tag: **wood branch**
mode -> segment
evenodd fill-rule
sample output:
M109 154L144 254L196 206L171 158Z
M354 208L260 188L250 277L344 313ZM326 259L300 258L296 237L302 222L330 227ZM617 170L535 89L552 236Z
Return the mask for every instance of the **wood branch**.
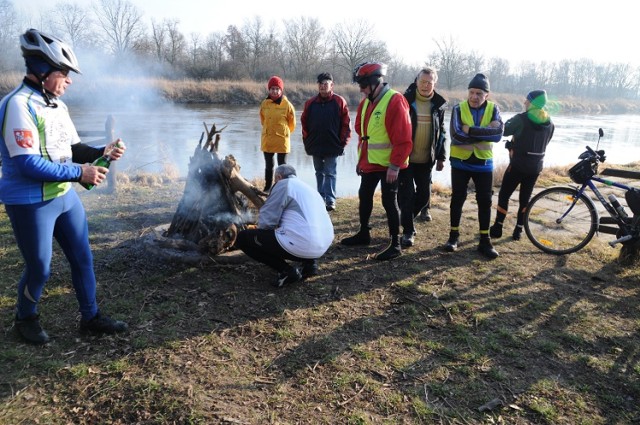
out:
M240 174L240 168L232 155L227 155L223 161L222 172L229 181L231 189L235 192L239 192L245 195L255 207L259 209L265 202L263 198L259 196L260 191L243 177Z

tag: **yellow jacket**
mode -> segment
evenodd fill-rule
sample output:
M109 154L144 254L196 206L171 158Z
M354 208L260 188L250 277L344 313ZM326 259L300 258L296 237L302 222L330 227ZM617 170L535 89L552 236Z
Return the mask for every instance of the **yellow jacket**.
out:
M279 104L268 98L262 101L260 108L260 118L262 126L261 145L261 151L271 153L290 153L290 136L296 126L296 122L295 111L293 106L283 94Z

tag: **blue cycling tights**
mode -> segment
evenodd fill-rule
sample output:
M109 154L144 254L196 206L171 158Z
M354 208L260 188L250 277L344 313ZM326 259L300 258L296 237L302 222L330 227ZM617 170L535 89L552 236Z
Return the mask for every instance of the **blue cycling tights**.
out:
M21 319L37 313L37 305L50 274L50 266L52 255L53 237L58 242L70 264L72 281L81 314L85 320L89 320L95 316L98 310L96 299L96 281L93 266L93 258L88 239L88 227L85 210L75 190L70 190L67 194L49 201L23 205L4 205L11 222L17 243L25 262L25 268L18 286L17 317Z

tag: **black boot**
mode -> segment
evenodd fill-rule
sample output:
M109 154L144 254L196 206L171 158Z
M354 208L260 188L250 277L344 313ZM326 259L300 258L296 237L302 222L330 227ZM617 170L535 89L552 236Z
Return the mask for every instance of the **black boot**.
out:
M263 191L267 193L270 189L272 185L273 177L273 169L269 169L265 168L265 185Z
M371 241L370 234L370 226L361 226L359 231L354 235L341 240L340 243L344 245L350 246L363 245L369 245Z
M382 261L390 260L399 256L402 254L399 236L395 235L391 237L390 244L382 251L376 254L374 258L377 260Z
M521 239L521 237L523 229L523 225L516 225L516 227L514 229L512 236L513 240L517 240L516 241Z
M495 250L488 235L483 235L480 239L479 245L478 245L477 249L481 254L490 259L494 259L498 257L499 253Z
M501 222L496 221L490 228L490 233L489 233L491 238L498 239L502 237L502 235L503 223Z
M39 315L32 315L20 320L16 315L14 324L15 328L20 336L27 342L31 344L40 345L45 344L49 342L49 337L46 332L42 328L39 321Z
M444 246L444 250L448 252L453 252L457 250L459 241L459 232L455 231L451 231L450 234L448 241L446 242Z

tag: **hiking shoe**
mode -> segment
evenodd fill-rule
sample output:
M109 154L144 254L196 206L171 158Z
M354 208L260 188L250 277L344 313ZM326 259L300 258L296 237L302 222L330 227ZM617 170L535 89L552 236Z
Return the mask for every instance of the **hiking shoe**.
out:
M28 343L38 345L42 345L48 343L50 339L47 333L42 328L39 322L39 315L35 314L22 319L15 318L14 326L20 336Z
M336 210L336 205L333 203L327 203L326 206L326 211L331 212Z
M450 236L448 240L445 244L444 246L444 250L448 252L453 252L457 251L459 242L458 237L452 236Z
M513 240L519 241L521 238L523 230L523 226L521 225L516 225L516 226L514 229L512 236Z
M495 223L490 227L489 234L492 239L497 239L502 237L502 231L503 227L501 223Z
M375 254L374 258L379 261L384 261L393 259L402 255L401 247L399 243L394 244L390 243L384 250L376 254ZM397 241L397 236L396 239Z
M400 242L402 248L403 247L410 247L414 245L415 241L415 232L411 234L403 234L403 235Z
M113 334L125 332L128 330L128 324L122 321L115 320L98 312L93 318L89 320L81 319L80 324L80 331L84 333L95 334Z
M430 209L429 208L425 208L421 210L419 215L418 218L420 221L424 221L427 222L432 221L432 217L430 213Z
M340 243L344 245L350 246L363 245L369 245L371 241L369 229L367 227L366 230L360 230L354 235L341 240Z
M313 259L315 260L311 260L303 262L303 267L302 265L301 273L302 279L305 279L314 276L318 274L318 265L317 260Z
M488 239L486 240L481 240L477 248L477 249L481 254L490 259L494 259L498 257L499 253L495 250L490 240Z
M302 278L302 274L297 268L291 267L290 269L282 272L279 272L276 280L274 281L273 286L278 288L294 283L299 282Z

